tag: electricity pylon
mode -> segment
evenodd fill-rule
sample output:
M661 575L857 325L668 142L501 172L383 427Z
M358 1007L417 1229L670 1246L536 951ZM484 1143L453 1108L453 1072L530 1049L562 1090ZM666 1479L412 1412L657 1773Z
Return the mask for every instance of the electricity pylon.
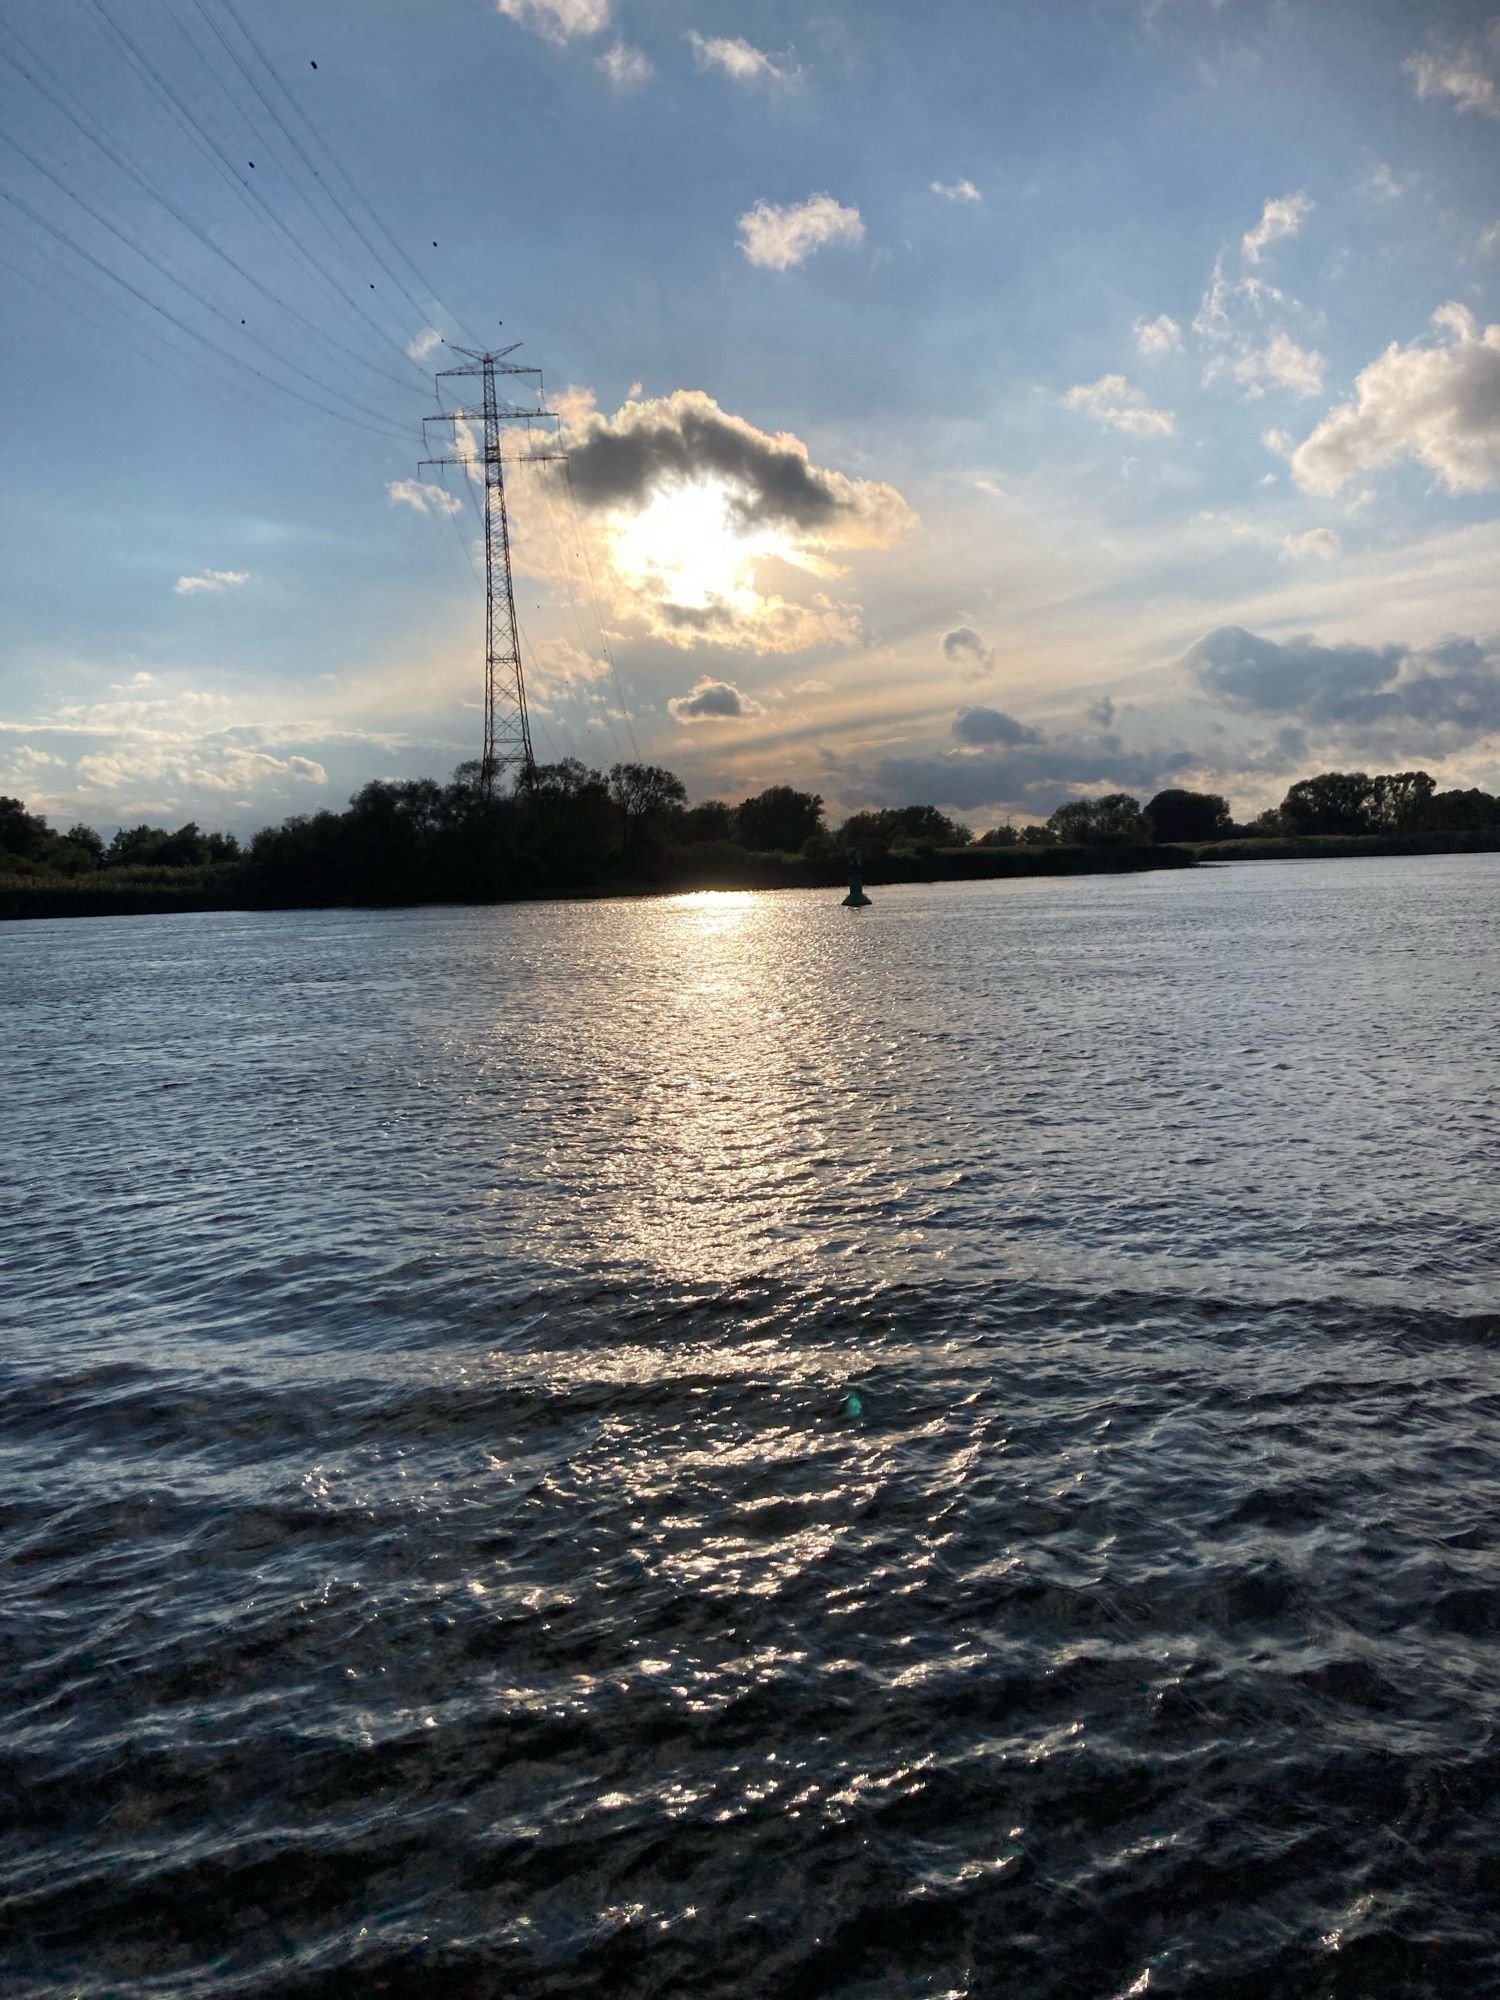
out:
M492 795L497 778L517 765L523 782L530 781L534 768L513 582L501 443L503 423L548 420L556 414L541 406L540 370L506 361L520 342L498 351L484 352L458 347L449 350L467 356L469 365L439 371L439 378L457 376L482 378L482 409L443 411L423 421L483 424L484 517L486 572L486 633L484 745L479 781L486 796ZM499 402L495 376L537 377L537 407L527 408ZM459 456L420 461L419 467L459 465L468 473L473 461ZM555 452L527 452L528 459L555 459L563 455Z

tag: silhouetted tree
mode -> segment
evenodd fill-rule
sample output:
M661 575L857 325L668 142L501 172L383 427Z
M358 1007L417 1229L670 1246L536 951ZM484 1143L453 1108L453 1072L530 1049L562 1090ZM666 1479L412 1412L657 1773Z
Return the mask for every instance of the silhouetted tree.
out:
M0 797L0 852L40 859L44 854L49 843L55 838L45 818L28 812L23 801L12 797Z
M686 810L675 829L677 839L685 844L698 844L710 841L728 841L732 839L734 828L733 811L727 804L716 800L711 800Z
M686 790L681 780L665 768L637 763L617 763L609 770L608 793L621 814L621 845L628 850L636 848L648 837L661 835L681 814L686 802Z
M973 839L972 829L929 805L864 810L851 816L839 829L838 840L840 847L853 847L864 856L874 856L898 848L956 847L966 845Z
M518 834L526 861L528 878L537 884L597 882L622 848L620 815L603 774L573 758L536 768L533 781L520 801Z
M1158 792L1145 806L1142 816L1149 838L1154 844L1213 839L1224 835L1232 824L1227 800L1218 795L1173 788Z
M237 859L241 850L237 837L232 834L204 831L193 821L173 831L144 824L118 829L102 857L104 866L198 867Z
M1427 824L1427 815L1435 790L1435 782L1429 774L1418 770L1375 776L1371 783L1369 801L1366 809L1368 822L1375 830L1403 832L1418 830Z
M740 843L751 850L797 852L809 837L821 830L823 801L820 796L798 791L781 784L743 801L736 810L736 828Z
M1088 845L1137 843L1146 840L1146 831L1139 803L1133 796L1121 793L1067 802L1050 816L1047 825L1058 841Z
M1370 830L1369 809L1373 784L1366 772L1343 773L1333 772L1300 781L1290 787L1279 810L1282 827L1292 834L1360 834Z
M79 823L69 828L64 838L69 843L93 859L95 865L102 864L105 852L105 844L100 834L92 827Z
M1018 834L1014 827L1008 823L988 829L977 837L977 845L988 848L1008 848L1018 844Z
M1426 826L1435 831L1479 830L1500 823L1500 799L1478 788L1456 789L1435 793L1426 807Z

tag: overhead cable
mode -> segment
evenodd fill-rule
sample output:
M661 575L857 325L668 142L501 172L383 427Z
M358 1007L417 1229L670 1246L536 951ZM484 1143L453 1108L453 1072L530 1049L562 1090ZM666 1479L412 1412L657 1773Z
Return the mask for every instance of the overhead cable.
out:
M72 189L10 133L0 133L1 137L44 178L128 248L211 315L239 333L234 316L180 276L87 199ZM325 383L294 360L288 358L258 334L244 328L249 339L320 392L361 412L362 419L371 420L395 436L404 436L383 412L372 410Z
M404 436L401 432L367 423L358 418L347 417L306 395L301 391L276 381L254 365L235 355L205 334L185 322L107 265L53 222L12 192L0 186L0 200L6 201L96 269L189 337L203 345L233 366L251 374L281 395L291 397L325 416L377 435Z
M69 103L66 88L9 24L0 20L0 28L11 35L42 74L38 75L10 51L0 45L0 54L88 140L210 252L224 261L237 275L316 338L409 393L423 394L416 384L357 351L312 320L255 275L203 230L147 171L115 147Z
M394 350L403 361L411 361L404 347L370 317L360 300L350 294L297 237L232 163L149 57L144 54L114 18L104 0L85 0L146 82L169 105L177 121L227 185L282 237L315 280L364 321L367 328Z
M256 55L281 94L357 201L364 207L373 224L385 237L397 257L407 265L420 289L437 305L471 344L481 347L483 343L446 304L428 283L422 272L386 226L373 206L361 196L357 186L319 130L284 84L233 0L221 0L224 8ZM201 11L203 0L195 0Z

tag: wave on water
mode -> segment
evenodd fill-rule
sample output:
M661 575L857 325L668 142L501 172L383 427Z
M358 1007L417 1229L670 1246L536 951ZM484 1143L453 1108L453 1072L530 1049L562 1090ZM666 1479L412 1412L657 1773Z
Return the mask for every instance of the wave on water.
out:
M16 1340L0 1370L6 1685L0 1887L8 1992L32 2000L115 1996L695 1996L1199 1996L1228 2000L1500 1991L1494 1872L1499 1788L1500 1317L994 1282L677 1284L556 1280L499 1300L425 1262L357 1291L305 1262L247 1284L240 1310L161 1343Z

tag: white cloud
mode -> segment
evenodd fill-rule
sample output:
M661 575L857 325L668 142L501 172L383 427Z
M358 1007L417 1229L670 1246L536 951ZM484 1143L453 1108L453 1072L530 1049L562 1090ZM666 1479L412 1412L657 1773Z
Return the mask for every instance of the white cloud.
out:
M1205 386L1226 377L1257 398L1278 387L1302 394L1321 393L1324 363L1320 354L1299 344L1284 328L1273 325L1273 315L1306 316L1298 301L1258 276L1228 277L1221 256L1215 264L1191 328L1200 341L1215 350L1202 373Z
M1500 220L1487 226L1481 233L1478 247L1481 254L1488 255L1500 250Z
M1267 450L1281 457L1289 458L1295 447L1294 441L1290 433L1281 428L1271 428L1262 433L1261 442Z
M597 59L599 65L617 89L628 90L638 87L654 75L654 65L642 51L618 40L608 52Z
M1316 557L1326 561L1334 561L1342 553L1342 544L1336 532L1325 528L1316 528L1297 535L1289 535L1284 538L1282 545L1287 554L1296 559Z
M386 490L392 504L405 504L418 512L439 515L453 515L461 512L463 503L460 498L447 492L442 486L413 479L404 479L387 483Z
M666 705L676 721L686 726L697 722L751 719L764 713L763 708L733 685L704 676L688 694L670 699Z
M967 203L977 202L982 199L981 192L973 182L966 178L961 178L950 184L935 180L929 183L930 191L952 202Z
M1411 185L1411 179L1402 180L1387 163L1376 163L1362 182L1363 191L1373 198L1386 201L1398 199Z
M1162 314L1150 322L1143 317L1134 320L1133 329L1138 353L1144 360L1156 360L1172 352L1182 350L1181 326L1168 315Z
M1283 331L1276 331L1264 348L1246 348L1227 364L1228 372L1254 397L1262 396L1270 387L1281 387L1302 395L1316 395L1322 392L1324 363L1320 353L1302 348ZM1208 370L1209 378L1226 364L1218 362Z
M242 586L249 580L249 573L224 570L203 572L195 575L185 575L178 578L174 587L175 594L182 595L205 594L221 594L230 589Z
M587 37L599 33L610 24L612 0L497 0L498 11L504 16L532 30L558 46L578 37Z
M227 753L215 766L182 767L171 773L180 782L214 791L241 792L277 780L319 784L327 783L327 769L318 761L301 755L279 758L266 752L240 750ZM79 759L78 771L82 778L85 764L104 763L106 759Z
M552 702L569 697L599 700L612 675L608 657L602 651L597 655L589 655L562 635L539 640L532 648L527 673L528 691Z
M1192 325L1193 332L1204 340L1218 342L1229 341L1241 336L1237 330L1246 319L1265 322L1270 309L1296 305L1283 292L1269 282L1253 276L1234 279L1227 277L1220 258L1216 263Z
M864 239L864 224L857 208L844 206L825 193L813 195L803 203L780 208L762 200L738 218L743 252L752 264L781 271L801 263L818 249L830 243L856 245Z
M438 329L429 326L422 329L407 345L406 351L409 357L419 363L425 359L444 343L444 337Z
M1176 430L1173 413L1151 407L1142 392L1128 384L1122 375L1105 375L1093 384L1074 386L1063 399L1068 408L1085 414L1108 426L1133 436L1146 437L1170 435Z
M1294 473L1303 490L1323 494L1338 492L1352 475L1414 458L1431 469L1449 493L1479 492L1500 484L1500 323L1482 330L1467 307L1450 303L1433 315L1437 344L1393 344L1357 376L1354 401L1337 406L1291 456Z
M692 47L696 65L701 70L716 68L735 81L750 86L761 85L768 86L787 85L799 81L800 73L796 66L785 59L778 60L741 38L703 36L695 30L689 29L685 38Z
M1247 263L1258 264L1266 248L1275 241L1297 234L1303 219L1314 205L1306 194L1299 193L1286 197L1266 200L1259 223L1242 237L1242 250Z
M1500 59L1500 18L1487 30L1488 49L1479 41L1413 54L1402 66L1412 78L1417 98L1451 97L1459 112L1474 112L1493 117L1500 116L1500 91L1497 87L1496 69Z
M798 684L792 690L793 694L811 696L829 694L833 692L832 684L826 681L815 679L811 679Z

